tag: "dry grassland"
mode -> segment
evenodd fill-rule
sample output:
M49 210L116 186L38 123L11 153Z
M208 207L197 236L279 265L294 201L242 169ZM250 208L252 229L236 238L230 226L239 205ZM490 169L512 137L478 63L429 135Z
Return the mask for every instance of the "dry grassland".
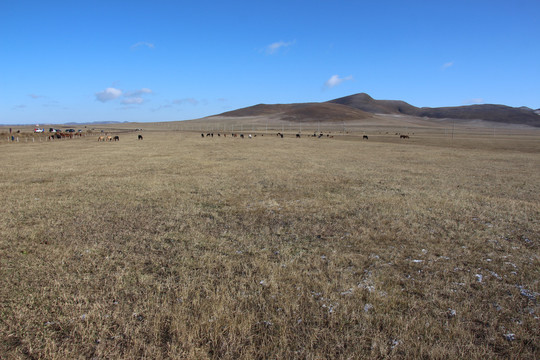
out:
M254 359L465 358L540 358L540 274L540 143L538 138L495 140L489 137L453 141L419 136L400 142L396 137L370 136L369 142L351 138L281 138L260 135L253 139L201 138L200 133L176 132L144 132L144 141L136 141L136 134L120 135L120 142L98 143L95 137L53 142L0 143L2 158L0 211L0 359L104 359L119 358Z

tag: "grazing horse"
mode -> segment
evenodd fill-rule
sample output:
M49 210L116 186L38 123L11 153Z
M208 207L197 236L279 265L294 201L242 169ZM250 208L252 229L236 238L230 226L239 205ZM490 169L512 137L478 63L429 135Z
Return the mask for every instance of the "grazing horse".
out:
M106 141L105 140L104 136L99 136L98 138L98 142L102 141Z
M400 135L400 139L409 139L409 136L407 135Z
M368 140L368 136L367 135L363 135L363 139L366 140Z
M143 140L143 136L139 134L138 136L138 140Z
M296 135L296 138L300 138L301 136L298 132Z
M110 141L112 141L112 136L107 136L107 140Z
M114 141L119 141L119 136L114 136L113 140L114 138Z

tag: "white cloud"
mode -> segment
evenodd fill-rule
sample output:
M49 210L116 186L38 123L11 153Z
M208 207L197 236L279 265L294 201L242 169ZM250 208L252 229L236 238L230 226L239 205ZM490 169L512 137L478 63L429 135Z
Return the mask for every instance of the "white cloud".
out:
M294 44L295 42L296 41L283 42L285 41L280 41L271 44L266 47L266 53L270 54L274 54L275 53L281 48L288 47Z
M102 102L106 102L114 100L120 98L122 99L121 103L129 105L136 105L144 103L143 95L151 94L154 92L148 88L143 88L134 91L124 92L122 90L111 87L95 94L97 100Z
M156 46L152 43L144 42L137 42L137 43L132 45L131 48L132 49L133 49L137 48L141 46L145 46L151 49L152 49Z
M139 97L145 94L150 94L154 92L150 89L146 88L142 88L140 89L135 91L129 92L127 92L123 95L126 97Z
M442 68L443 70L453 66L454 64L454 62L452 61L450 62L444 63L442 66Z
M145 100L141 97L128 97L130 98L126 98L120 102L123 104L129 105L136 104L142 104L144 101Z
M332 88L344 82L344 81L348 81L353 79L353 76L351 75L348 76L343 78L340 78L339 75L333 75L325 82L324 86L328 88Z
M45 96L41 95L31 94L27 95L33 99L45 98Z
M95 93L96 99L97 100L102 102L106 102L118 98L122 95L122 91L118 89L114 88L107 88L103 91Z

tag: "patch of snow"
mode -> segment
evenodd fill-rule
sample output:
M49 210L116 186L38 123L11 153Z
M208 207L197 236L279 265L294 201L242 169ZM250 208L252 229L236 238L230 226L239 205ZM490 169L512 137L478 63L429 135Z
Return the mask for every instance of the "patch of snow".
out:
M503 334L503 337L506 339L504 340L510 341L514 341L515 339L515 334L513 333L506 333L508 334Z
M520 294L523 296L528 298L529 300L536 301L536 297L539 296L540 296L540 294L527 289L526 289L522 286L517 285L517 286L520 290Z
M495 272L493 271L489 271L490 274L499 280L502 280L502 277Z

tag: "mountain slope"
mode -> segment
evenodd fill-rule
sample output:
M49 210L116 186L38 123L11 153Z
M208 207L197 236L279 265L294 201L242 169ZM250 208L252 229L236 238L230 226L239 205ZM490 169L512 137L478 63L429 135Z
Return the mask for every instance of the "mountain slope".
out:
M501 105L483 104L481 105L473 105L456 107L422 108L417 114L417 116L423 116L433 118L446 118L465 119L470 120L479 119L496 122L515 124L523 124L540 127L540 116L530 109L517 108Z
M376 100L367 94L366 92L328 101L328 103L333 103L345 105L371 113L386 114L401 114L414 115L419 109L403 101L395 100Z
M434 118L448 118L470 120L482 120L513 124L524 124L532 126L540 127L540 116L534 110L524 107L517 108L501 105L486 104L452 107L445 107L431 108L427 107L419 108L411 105L403 101L387 100L375 100L365 93L361 93L329 101L329 103L334 103L341 104L372 113L387 114L404 114L414 116Z
M343 121L363 119L372 117L371 114L352 107L339 104L327 103L300 103L298 104L276 104L272 105L264 104L260 104L220 114L217 116L232 117L239 117L272 115L278 117L283 120L298 122L320 121L331 122L339 122Z
M511 124L523 124L531 126L540 127L540 111L525 107L515 108L511 106L487 104L452 107L440 107L436 108L424 107L420 108L399 100L377 100L364 93L360 93L320 103L272 104L260 104L223 113L215 116L230 117L243 117L270 116L278 119L296 122L311 122L315 121L336 122L373 118L374 114L405 115L427 118L444 119L480 120Z

